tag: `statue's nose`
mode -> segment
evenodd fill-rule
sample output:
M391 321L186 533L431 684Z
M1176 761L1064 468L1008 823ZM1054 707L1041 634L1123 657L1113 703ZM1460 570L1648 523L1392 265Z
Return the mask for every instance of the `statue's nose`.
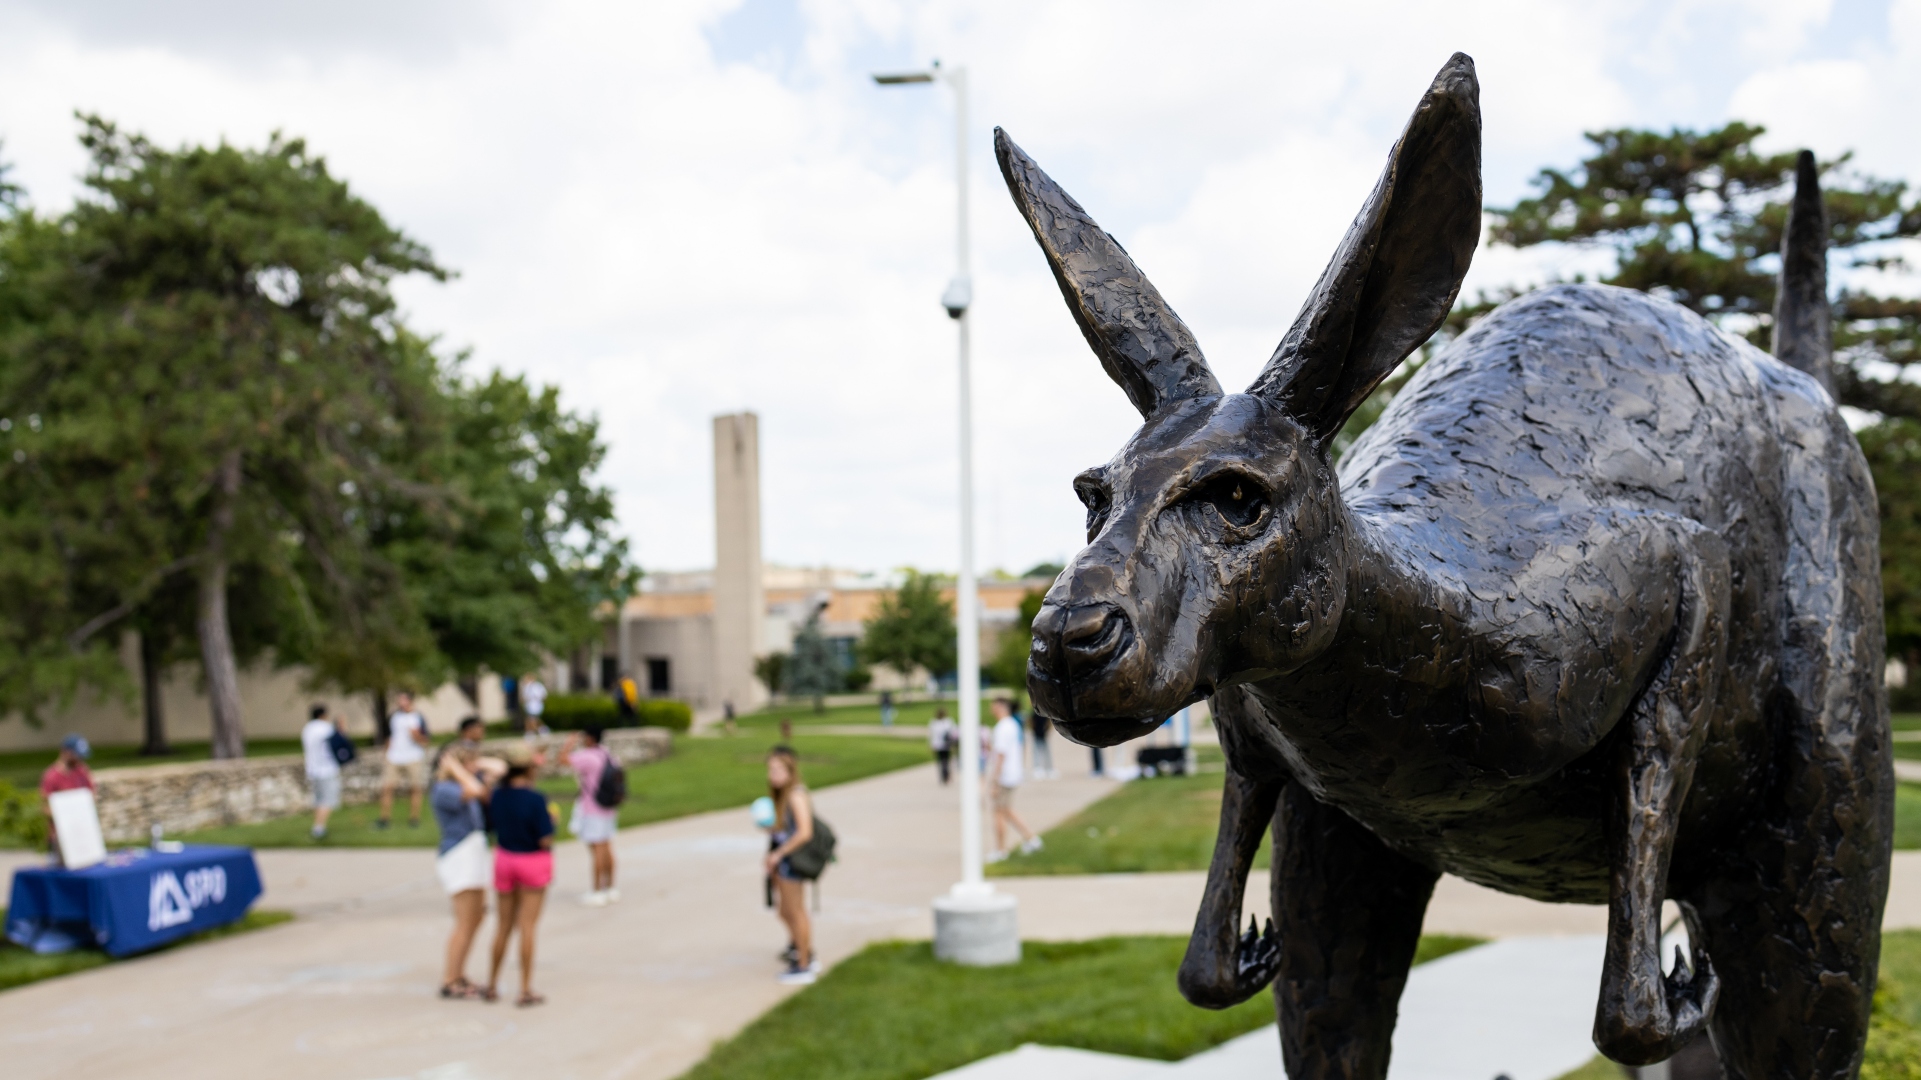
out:
M1062 620L1059 637L1066 664L1073 674L1089 673L1105 667L1118 655L1126 641L1130 627L1126 615L1115 605L1102 603L1069 608Z

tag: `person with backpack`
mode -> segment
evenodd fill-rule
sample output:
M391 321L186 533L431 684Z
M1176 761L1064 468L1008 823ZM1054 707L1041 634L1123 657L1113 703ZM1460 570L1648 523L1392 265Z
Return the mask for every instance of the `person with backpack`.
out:
M784 985L806 985L814 982L820 970L812 939L811 923L805 904L805 881L817 879L831 858L834 844L832 831L815 816L810 794L801 779L796 752L784 743L771 749L766 764L769 793L775 805L770 849L764 860L764 874L773 882L778 914L789 931L791 944L784 956L788 964L778 979Z
M341 805L342 787L341 767L355 760L357 752L351 741L340 732L326 705L317 703L310 708L310 718L300 731L306 777L311 788L314 817L309 837L316 842L326 839L330 815Z
M612 843L618 824L618 808L626 798L625 771L604 746L604 729L598 725L590 725L568 736L562 747L560 758L562 764L574 772L579 790L569 828L587 847L591 856L593 879L592 889L581 897L586 906L602 907L619 900L619 893L615 885L615 864Z

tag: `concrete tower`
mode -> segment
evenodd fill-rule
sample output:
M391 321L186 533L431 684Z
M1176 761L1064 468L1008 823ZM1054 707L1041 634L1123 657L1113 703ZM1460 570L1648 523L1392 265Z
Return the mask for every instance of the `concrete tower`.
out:
M752 674L755 661L762 653L766 612L762 573L757 415L751 412L717 416L714 421L716 544L713 615L715 687L720 702L729 702L742 713L766 702L769 693Z

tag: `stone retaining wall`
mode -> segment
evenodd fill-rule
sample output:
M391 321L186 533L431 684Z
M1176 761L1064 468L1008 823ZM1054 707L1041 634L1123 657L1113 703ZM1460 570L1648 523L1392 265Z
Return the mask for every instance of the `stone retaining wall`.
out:
M108 769L94 773L103 834L110 843L146 840L157 822L168 836L215 826L251 823L309 811L312 802L300 756L275 756L227 761L208 761ZM671 754L671 734L663 728L613 729L606 733L606 747L625 765L644 764ZM363 747L359 758L343 770L343 802L364 803L378 799L382 753ZM536 741L554 770L563 736L555 735ZM482 746L496 748L523 740L490 740Z

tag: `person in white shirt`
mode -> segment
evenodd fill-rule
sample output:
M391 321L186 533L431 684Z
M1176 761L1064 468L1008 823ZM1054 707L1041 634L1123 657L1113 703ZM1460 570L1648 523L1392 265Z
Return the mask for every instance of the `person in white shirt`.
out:
M1022 837L1020 851L1025 854L1037 851L1042 847L1042 840L1032 832L1012 807L1014 795L1024 778L1023 735L1019 722L1013 718L1011 703L1004 699L995 699L991 705L996 720L992 732L987 774L994 818L995 850L988 855L988 862L998 862L1007 858L1006 827L1011 824Z
M941 785L948 785L950 777L950 761L957 738L957 727L944 708L937 708L935 715L928 728L929 746L936 759Z
M389 719L389 734L383 767L380 812L375 824L376 830L389 827L395 786L405 780L410 798L409 827L418 827L426 784L426 747L430 744L424 716L415 710L413 695L402 690L396 697L396 710Z
M300 734L306 773L312 792L314 815L311 836L316 842L326 837L329 816L341 803L341 765L335 756L331 740L337 730L325 704L314 704L310 711L310 718L303 727Z
M539 721L544 712L544 705L549 691L537 677L530 676L521 684L519 693L522 706L527 716Z

